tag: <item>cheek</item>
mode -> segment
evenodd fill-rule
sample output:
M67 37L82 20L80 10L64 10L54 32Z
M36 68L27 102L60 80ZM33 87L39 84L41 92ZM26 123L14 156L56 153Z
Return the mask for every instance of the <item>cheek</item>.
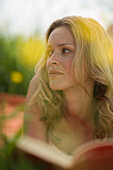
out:
M76 85L77 83L78 85L77 81L78 83L77 78L73 69L72 66L73 59L72 59L67 62L65 63L64 61L64 68L67 76L65 76L69 79L67 80L71 82L69 83L72 83Z
M64 67L64 68L69 76L73 75L72 74L71 67L72 69L72 61L74 60L70 59L72 60L69 60L63 63Z

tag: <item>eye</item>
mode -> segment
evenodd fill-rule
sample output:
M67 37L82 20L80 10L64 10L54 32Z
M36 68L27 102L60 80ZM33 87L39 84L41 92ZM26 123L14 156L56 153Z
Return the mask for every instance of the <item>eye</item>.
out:
M70 53L72 51L70 49L64 48L62 49L62 53L66 54L64 53Z

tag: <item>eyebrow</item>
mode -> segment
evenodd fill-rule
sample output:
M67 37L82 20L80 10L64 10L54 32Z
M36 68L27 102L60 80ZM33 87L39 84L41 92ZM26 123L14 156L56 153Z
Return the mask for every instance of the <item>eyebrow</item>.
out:
M67 43L63 43L56 45L59 47L67 45L69 45L73 46L75 44ZM51 46L52 45L48 45L46 46L50 48Z

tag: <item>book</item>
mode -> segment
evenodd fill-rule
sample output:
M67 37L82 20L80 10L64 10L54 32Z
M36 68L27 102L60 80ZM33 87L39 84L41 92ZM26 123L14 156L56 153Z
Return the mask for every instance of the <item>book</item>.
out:
M16 145L17 149L22 151L28 155L35 158L35 160L39 161L39 160L44 162L50 165L50 167L48 170L54 169L55 166L57 169L74 170L113 170L113 138L110 138L102 141L97 139L89 142L87 142L81 145L75 149L75 152L73 156L65 154L66 153L61 152L58 150L53 148L51 145L44 142L25 135L17 141ZM43 169L46 170L47 168Z

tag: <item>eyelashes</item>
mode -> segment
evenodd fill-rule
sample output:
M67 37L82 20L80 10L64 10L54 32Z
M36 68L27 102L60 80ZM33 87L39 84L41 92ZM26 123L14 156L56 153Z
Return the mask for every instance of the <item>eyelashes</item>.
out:
M68 53L72 52L71 51L71 50L67 48L63 48L62 51L63 54Z
M72 51L70 49L66 48L63 48L59 50L59 53L65 55L67 55L71 53ZM50 49L46 51L46 55L47 57L51 57L54 52L54 50Z

